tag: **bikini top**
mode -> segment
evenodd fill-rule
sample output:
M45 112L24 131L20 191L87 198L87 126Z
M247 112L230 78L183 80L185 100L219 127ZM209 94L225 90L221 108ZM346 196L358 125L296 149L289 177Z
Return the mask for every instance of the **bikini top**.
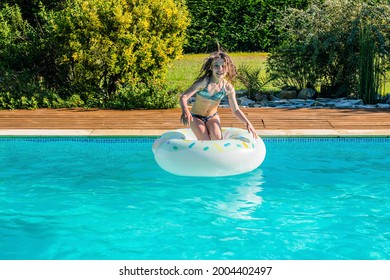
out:
M223 83L223 85L220 91L212 95L211 96L207 89L208 85L208 83L205 88L197 92L197 95L199 95L204 98L207 99L216 101L220 101L221 100L226 96L225 83Z

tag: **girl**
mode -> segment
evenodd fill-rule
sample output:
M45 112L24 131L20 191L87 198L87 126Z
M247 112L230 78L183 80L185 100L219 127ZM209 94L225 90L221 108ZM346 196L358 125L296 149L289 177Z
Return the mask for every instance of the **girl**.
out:
M236 100L236 95L234 87L231 83L237 75L236 69L230 57L224 52L218 51L211 54L205 61L198 77L189 89L184 92L180 98L180 104L182 112L180 121L186 126L190 126L198 140L218 140L222 139L222 135L220 119L217 112L217 109L223 97L227 96L231 110L235 116L246 125L248 132L252 134L255 139L258 136L253 126L240 109ZM196 99L190 113L187 103L188 99L196 93Z

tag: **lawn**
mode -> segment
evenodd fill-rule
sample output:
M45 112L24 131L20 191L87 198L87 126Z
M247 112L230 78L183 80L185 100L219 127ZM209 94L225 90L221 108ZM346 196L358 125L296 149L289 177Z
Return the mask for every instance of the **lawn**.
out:
M186 90L194 81L198 75L204 60L208 57L208 54L188 54L190 55L185 55L179 60L175 61L169 70L167 78L168 82L170 88L177 88L181 91ZM260 67L265 71L266 60L268 53L255 52L257 53L233 53L229 54L237 68L243 65L245 65L255 69ZM237 80L236 89L244 89L243 85Z
M168 84L170 88L176 88L181 91L185 91L194 81L198 75L203 62L208 56L208 54L189 54L184 56L180 59L175 61L169 70L167 78ZM253 53L231 53L229 54L237 68L240 68L240 66L245 65L254 69L260 68L265 72L266 65L266 61L268 53L260 52ZM384 92L388 94L390 93L390 73L388 73L385 86ZM238 81L235 83L236 90L245 89L243 85Z

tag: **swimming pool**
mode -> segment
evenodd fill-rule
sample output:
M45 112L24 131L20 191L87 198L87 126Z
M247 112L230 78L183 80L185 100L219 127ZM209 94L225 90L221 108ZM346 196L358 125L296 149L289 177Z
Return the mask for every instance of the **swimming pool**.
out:
M266 138L267 156L262 165L253 172L237 176L214 178L195 178L174 176L163 171L155 163L151 149L154 138L120 138L58 137L54 138L24 137L2 137L0 141L0 259L133 259L144 260L155 259L202 260L235 259L312 259L361 260L390 259L390 138Z

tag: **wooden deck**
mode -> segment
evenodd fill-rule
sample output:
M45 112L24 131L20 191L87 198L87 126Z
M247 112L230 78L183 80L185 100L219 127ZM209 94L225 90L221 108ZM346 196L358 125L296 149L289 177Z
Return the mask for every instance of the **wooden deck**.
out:
M37 110L26 110L0 111L0 129L1 135L15 134L15 131L70 130L79 130L100 131L104 134L127 134L132 131L136 134L158 134L163 131L182 127L179 121L181 109L159 110L134 110L122 111L118 110L52 109L41 109ZM294 134L311 134L331 134L333 132L360 135L379 135L390 136L390 109L311 109L307 108L299 109L253 108L243 108L242 110L248 117L260 134L283 134L287 132ZM243 124L236 119L229 109L220 108L219 113L224 127L239 127L244 128Z

